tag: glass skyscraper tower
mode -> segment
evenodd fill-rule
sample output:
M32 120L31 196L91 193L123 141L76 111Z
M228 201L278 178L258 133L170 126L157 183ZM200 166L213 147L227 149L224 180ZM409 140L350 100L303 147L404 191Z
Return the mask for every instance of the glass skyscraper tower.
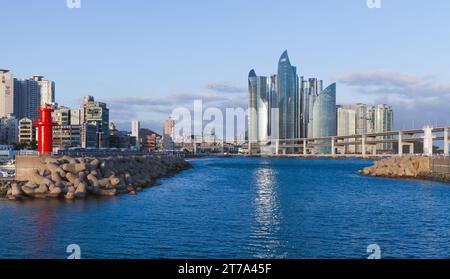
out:
M337 123L336 116L337 118L336 107L336 83L334 83L325 89L317 96L314 99L312 106L313 122L312 126L313 126L312 136L315 138L321 137L336 136L337 132ZM323 146L319 146L315 147L315 153L324 154L331 154L331 145L324 146L329 143L322 141L318 141L319 144L323 144Z
M298 79L296 71L296 67L291 65L287 51L285 51L281 56L278 64L277 85L277 90L279 114L279 139L293 139L298 137L298 121L300 121L299 117L298 108L299 108L298 103L299 99L298 94L298 84L297 86Z
M264 144L268 139L269 130L268 132L269 123L269 96L268 98L269 91L267 87L267 78L263 76L257 76L254 70L251 70L249 74L248 80L249 84L249 114L248 119L249 123L248 136L249 142L256 144Z

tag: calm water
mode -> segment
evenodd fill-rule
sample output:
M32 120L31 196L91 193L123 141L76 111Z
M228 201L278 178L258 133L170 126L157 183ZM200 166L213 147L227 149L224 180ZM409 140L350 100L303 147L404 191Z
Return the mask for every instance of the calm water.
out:
M371 163L366 161L348 160L256 159L244 158L212 159L193 161L194 168L173 177L161 180L159 186L147 189L136 196L123 195L113 198L70 202L60 201L31 201L22 203L0 202L0 258L66 258L66 246L74 243L80 245L83 258L367 258L366 247L371 244L379 244L384 258L448 258L450 254L450 186L432 182L395 180L360 177L355 172Z

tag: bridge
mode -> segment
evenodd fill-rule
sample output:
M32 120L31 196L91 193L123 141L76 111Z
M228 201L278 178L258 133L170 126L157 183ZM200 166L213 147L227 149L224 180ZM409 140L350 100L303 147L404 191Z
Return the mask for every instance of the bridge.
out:
M390 155L403 155L403 147L408 146L410 155L414 153L414 144L423 144L423 155L433 155L433 143L443 141L444 149L444 156L449 156L449 138L448 134L450 127L440 127L436 128L430 127L426 127L422 129L418 129L391 131L345 136L334 136L311 138L277 139L265 143L255 142L249 143L249 151L252 155L254 148L262 148L269 147L273 148L276 155L281 154L287 154L289 150L294 150L293 154L300 155L309 155L311 154L320 156L327 155L338 155L336 151L344 149L344 152L338 154L352 156L360 156L365 157L369 155L378 155L377 146L384 144L389 144L398 143L398 154L383 154L383 156ZM314 148L320 146L324 146L331 147L331 153L327 154L318 154L314 153ZM354 151L349 153L345 151L349 149L345 147L353 147ZM372 150L372 154L367 153L368 148Z

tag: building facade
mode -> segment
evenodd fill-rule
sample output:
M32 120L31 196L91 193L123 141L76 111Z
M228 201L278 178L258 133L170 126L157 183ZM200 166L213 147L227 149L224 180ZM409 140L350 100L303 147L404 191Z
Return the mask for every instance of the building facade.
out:
M38 109L40 104L40 87L38 82L32 79L25 79L21 80L17 79L14 79L14 113L18 119L29 118L36 121L39 117Z
M312 134L313 138L336 136L337 132L336 107L336 83L333 83L325 89L317 96L315 97L311 108L313 117ZM317 142L324 145L322 146L318 146L314 148L314 152L320 154L331 154L331 142L327 143L328 142L320 140Z
M95 101L94 96L86 96L81 106L80 111L80 121L82 125L87 124L93 125L97 127L97 148L108 148L110 140L109 138L110 134L109 127L109 110L106 104L102 102Z
M162 142L164 150L169 150L171 151L175 149L175 145L174 140L175 137L174 132L175 124L175 120L170 117L164 122L164 123L162 139Z
M12 73L8 70L0 69L0 117L7 117L10 115L14 114L14 79Z
M337 107L337 136L349 136L356 135L356 112L353 108L349 108ZM351 145L347 145L340 149L340 153L345 154L349 154L347 153L353 154L355 151L355 145L349 146ZM354 141L354 139L344 139L343 142L347 142Z
M36 75L31 77L31 79L37 82L39 86L39 94L40 92L39 101L39 106L42 107L46 105L47 104L54 104L56 100L55 99L55 82L47 80L45 80L43 76Z
M394 118L393 111L391 107L385 104L381 104L376 106L375 113L375 133L379 133L393 130L393 124ZM393 143L383 143L377 145L377 150L384 152L393 152ZM393 136L385 136L380 138L391 139Z
M131 125L131 136L133 139L134 144L134 148L139 151L140 149L140 134L139 136L140 130L140 121L136 120L132 120Z
M279 115L279 139L292 139L298 137L298 126L297 126L299 119L298 107L299 95L297 82L298 82L296 67L291 65L287 50L281 56L278 64L277 83L277 91Z
M62 150L72 148L81 147L81 141L82 127L79 125L57 125L53 127L53 147L54 151Z
M251 70L249 74L248 80L249 92L249 97L248 128L249 126L248 134L250 143L260 145L264 144L268 141L269 131L269 92L267 86L267 78L262 76L256 76L255 70Z
M0 144L9 145L14 145L18 143L18 120L13 115L9 115L9 116L0 118Z
M141 146L141 150L147 152L152 152L158 150L158 143L161 139L161 135L158 134L148 129L142 128L139 133Z
M29 118L23 118L19 120L18 129L18 143L22 145L28 146L32 146L32 142L36 141L36 139L35 135L36 135L33 125L33 121Z

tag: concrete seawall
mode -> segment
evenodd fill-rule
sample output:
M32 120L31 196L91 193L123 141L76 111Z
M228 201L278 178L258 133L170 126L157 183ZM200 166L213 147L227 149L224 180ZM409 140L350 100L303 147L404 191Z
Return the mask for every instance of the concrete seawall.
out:
M192 166L181 157L168 155L143 155L139 156L118 156L101 158L89 157L76 158L67 156L60 157L16 156L16 181L0 182L0 196L5 196L11 200L17 200L29 198L64 198L69 200L77 198L84 198L90 195L105 196L113 196L117 194L127 193L133 195L152 184L157 178L173 174Z

